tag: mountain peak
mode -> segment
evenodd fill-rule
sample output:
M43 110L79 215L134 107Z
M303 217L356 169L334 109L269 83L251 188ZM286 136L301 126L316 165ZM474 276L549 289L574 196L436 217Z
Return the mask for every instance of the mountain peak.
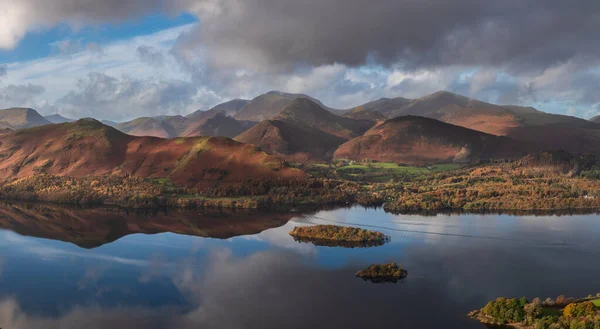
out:
M59 124L57 123L62 123L71 122L75 121L75 120L68 118L65 117L57 113L55 114L53 114L44 116L44 118L52 123Z
M442 90L425 96L419 99L424 100L432 100L434 99L438 100L453 101L467 101L471 100L470 98L465 96L461 95L451 92L443 90Z
M42 125L51 124L51 122L46 119L39 114L36 110L29 108L25 108L15 107L2 110L0 110L0 122L2 122L13 128L18 129L33 127Z

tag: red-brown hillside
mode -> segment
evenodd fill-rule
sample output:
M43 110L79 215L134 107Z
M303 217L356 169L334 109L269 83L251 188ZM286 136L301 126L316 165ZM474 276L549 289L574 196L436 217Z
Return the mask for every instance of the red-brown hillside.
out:
M414 116L404 116L389 120L369 130L362 136L354 139L340 146L333 156L337 159L349 159L358 160L367 159L379 161L412 164L424 164L446 162L469 162L481 159L518 157L525 154L531 149L522 143L503 137L499 137L432 119Z
M359 136L376 123L374 121L364 120L356 120L335 115L310 99L298 98L285 108L272 120L266 120L262 122L238 136L236 140L258 146L268 152L282 157L289 161L327 160L331 158L336 148L347 140Z
M210 110L208 111L197 111L185 117L178 116L143 117L131 121L117 124L115 128L127 134L135 136L147 136L165 138L207 136L217 136L232 137L236 136L247 129L244 125L220 110Z
M442 91L429 95L425 96L419 99L409 100L401 98L393 99L383 99L376 102L370 103L363 105L376 110L391 118L408 115L412 115L426 117L436 119L448 123L496 135L506 135L508 129L522 125L517 116L506 108L498 105L491 104L448 92Z
M384 121L388 118L381 113L372 109L364 107L358 107L345 112L342 116L353 119L358 120Z
M243 132L246 128L241 123L225 113L224 111L218 110L211 110L201 113L194 112L194 115L186 117L187 121L184 130L178 134L182 137L205 136L223 136L232 138Z
M238 182L249 178L256 179L294 178L304 176L303 172L288 167L282 159L269 155L253 146L240 143L224 137L205 137L164 139L152 137L136 137L128 135L92 119L83 119L76 122L44 126L12 132L5 132L0 135L0 176L2 180L31 176L37 173L44 173L74 177L109 174L120 175L132 174L142 177L169 178L176 184L204 189L219 183L229 183Z
M332 113L319 104L310 99L304 98L298 98L280 112L273 120L279 120L303 124L314 127L331 135L342 138L349 139L359 136L375 125L375 121L369 120L357 120L336 115Z
M305 99L309 99L325 108L325 106L319 101L307 95L301 94L294 94L277 91L270 91L270 92L260 95L252 100L237 112L234 117L238 120L252 121L259 122L265 120L273 119L276 116L287 106L293 103L295 100L300 98Z
M295 122L290 122L283 120L265 120L235 138L235 140L245 143L256 145L262 149L272 154L293 162L301 162L330 159L337 147L346 141L346 139L329 134L313 127Z

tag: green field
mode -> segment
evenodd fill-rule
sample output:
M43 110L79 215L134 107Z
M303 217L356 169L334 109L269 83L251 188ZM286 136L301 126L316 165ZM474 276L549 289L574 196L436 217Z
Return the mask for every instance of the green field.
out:
M425 177L434 173L459 169L462 167L457 164L439 164L427 166L421 166L399 165L397 163L385 162L380 162L364 163L360 162L347 165L339 165L343 163L338 162L335 164L311 164L304 168L302 168L316 177L325 177L329 178L334 177L340 179L346 179L356 181L381 182L386 182L395 179L414 179L420 177Z
M461 165L453 164L440 164L428 166L405 166L394 163L390 163L378 162L379 163L365 164L348 165L343 167L337 168L338 172L351 171L358 171L360 170L366 173L370 172L381 171L389 172L391 174L427 174L429 173L459 169Z
M597 300L593 300L591 301L595 306L600 307L600 299L595 299Z

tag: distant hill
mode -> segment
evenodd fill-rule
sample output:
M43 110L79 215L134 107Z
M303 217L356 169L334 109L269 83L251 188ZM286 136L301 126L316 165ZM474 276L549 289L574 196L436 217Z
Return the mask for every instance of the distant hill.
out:
M289 161L299 161L326 160L331 159L336 148L347 140L359 136L376 123L372 121L351 119L338 116L325 109L319 104L309 99L303 98L298 98L282 110L274 119L263 121L240 135L234 139L242 142L256 145L268 152L282 157Z
M274 120L284 120L290 122L295 122L311 126L330 134L341 138L350 139L361 135L375 124L375 121L367 120L357 120L336 115L330 112L320 104L310 99L304 98L298 98L283 109L279 114L274 117Z
M292 162L300 162L331 159L336 148L347 140L346 139L326 133L318 129L304 124L300 124L283 120L265 120L236 137L235 140L245 143L256 145L271 154L276 155Z
M50 124L52 123L39 114L36 110L29 108L10 108L8 109L0 110L0 124L5 128L20 129L33 127Z
M358 160L367 159L386 162L393 162L418 165L445 162L471 162L482 159L503 158L512 158L524 155L534 148L505 137L501 137L446 123L433 119L415 116L402 116L387 121L370 129L362 136L351 140L339 147L333 156L337 159L347 159Z
M230 116L235 115L241 109L249 103L250 103L250 100L238 99L233 100L219 104L207 111L199 110L188 115L187 114L187 118L194 119L196 115L202 116L202 113L214 111L217 112L221 111Z
M203 137L168 139L130 136L92 119L84 119L71 123L57 124L2 133L0 149L0 180L30 176L37 173L45 173L73 177L108 174L121 175L131 174L142 177L170 178L175 184L203 189L219 184L239 182L249 178L260 179L271 179L303 176L302 171L289 168L282 159L265 153L254 146L243 144L224 137Z
M59 114L54 114L52 115L44 116L44 118L52 123L63 123L76 121L77 120L67 118L62 116Z
M410 100L402 98L383 99L363 105L362 107L377 111L390 118L401 116L410 115L426 117L484 132L496 135L506 135L510 128L517 127L522 125L515 114L504 107L483 102L463 96L444 91L442 91L417 99Z
M127 122L116 124L115 128L125 133L136 136L148 136L166 138L204 136L215 136L234 137L253 125L247 122L242 123L227 115L225 111L212 109L207 111L197 111L185 117L179 115L175 116L146 117L140 118Z
M530 107L504 106L517 116L522 125L508 130L506 136L519 140L526 141L538 144L546 150L563 150L576 153L585 152L600 152L600 125L594 122L575 117L570 116L546 113Z
M114 121L108 120L100 120L100 122L108 126L114 127L120 123Z
M276 91L272 91L261 95L252 100L241 109L233 116L238 120L245 120L258 122L274 118L278 114L287 106L291 104L295 100L299 98L309 99L328 110L331 110L326 107L318 100L303 94L293 94Z
M382 98L378 100L370 102L354 108L347 111L349 113L366 110L375 111L380 113L386 117L390 117L396 115L396 111L402 108L411 102L412 100L401 97L395 98Z
M600 123L600 115L593 117L588 121L590 121L596 123Z
M137 136L147 136L165 138L173 138L179 135L178 130L185 118L181 116L164 116L162 117L146 117L138 118L134 120L116 124L115 128L130 135Z
M531 107L504 105L495 105L445 91L442 91L416 99L410 100L402 98L383 99L365 104L352 110L369 109L379 112L391 118L400 116L409 115L421 116L499 136L506 136L523 141L538 144L548 150L561 149L572 152L600 152L600 126L592 122L576 117L546 113Z
M379 121L383 121L387 119L387 117L381 113L371 109L360 107L355 108L343 113L342 116L353 119L358 120L366 120Z
M188 116L182 132L178 135L184 137L201 136L223 136L232 138L238 135L247 129L247 127L227 114L225 111L213 109L202 113L196 113L192 117Z

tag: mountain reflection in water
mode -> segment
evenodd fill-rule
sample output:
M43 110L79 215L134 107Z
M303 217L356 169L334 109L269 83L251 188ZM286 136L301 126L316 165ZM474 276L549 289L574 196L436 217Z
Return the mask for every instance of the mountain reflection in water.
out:
M429 216L387 214L380 209L348 208L301 214L230 213L218 212L179 212L135 213L113 208L82 209L43 205L12 204L0 206L0 293L0 327L13 329L62 328L224 328L362 328L369 327L420 328L485 328L480 324L467 318L465 314L498 296L581 296L600 291L597 275L600 242L596 238L600 230L600 217L593 215L562 216L450 215ZM323 247L297 242L288 234L294 226L331 223L377 229L392 237L390 242L380 247L354 249ZM411 273L400 285L375 285L356 278L355 272L371 264L392 261L399 263Z
M247 235L259 233L265 230L283 225L292 218L293 214L247 212L243 211L232 212L228 211L210 210L193 211L187 210L130 210L114 207L100 208L96 207L92 208L63 207L54 205L29 203L21 204L0 203L0 229L7 229L23 235L58 240L75 244L83 248L94 248L117 240L127 235L140 233L147 234L155 234L168 232L187 235L224 239L242 235Z

